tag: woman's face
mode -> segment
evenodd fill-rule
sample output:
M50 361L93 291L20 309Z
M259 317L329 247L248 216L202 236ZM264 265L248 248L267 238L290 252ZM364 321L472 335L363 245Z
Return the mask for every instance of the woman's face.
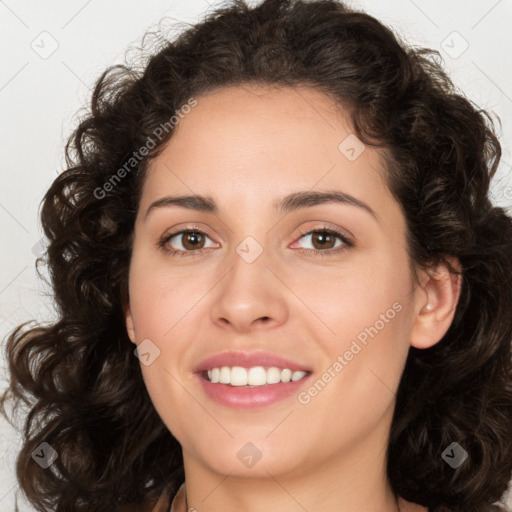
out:
M383 168L376 150L357 141L349 124L335 109L328 98L310 89L275 89L230 87L202 96L181 121L167 148L149 166L138 211L129 279L130 307L126 313L127 331L139 350L144 381L155 407L165 424L182 445L186 467L240 476L292 475L311 470L323 463L339 464L353 453L382 462L397 389L411 342L411 332L421 304L409 269L403 213L382 180ZM219 371L223 383L209 383L198 369L211 369L214 381L221 366L241 368ZM304 378L286 383L291 374L285 369L308 372ZM162 199L172 196L202 196L173 203ZM338 194L338 200L324 201L320 193ZM196 233L174 234L186 228ZM248 377L255 387L242 385ZM221 357L216 361L203 363L212 356Z

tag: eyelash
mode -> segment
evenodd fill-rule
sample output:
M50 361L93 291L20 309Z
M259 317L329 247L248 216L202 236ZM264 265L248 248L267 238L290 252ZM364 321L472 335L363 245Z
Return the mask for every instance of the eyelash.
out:
M312 254L323 256L333 255L349 249L355 246L354 242L342 233L334 229L325 226L309 230L300 231L300 235L299 239L306 235L319 232L336 236L343 242L343 245L335 249L317 250L319 249L297 249L297 251L303 254ZM202 249L190 251L175 250L167 248L166 244L175 236L192 232L202 234L200 235L209 236L198 227L193 226L164 236L157 242L157 246L166 253L172 256L201 256L206 249Z

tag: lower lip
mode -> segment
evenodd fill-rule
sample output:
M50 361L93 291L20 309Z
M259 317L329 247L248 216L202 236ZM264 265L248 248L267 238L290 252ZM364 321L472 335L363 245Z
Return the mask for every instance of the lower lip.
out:
M258 408L270 405L298 393L299 390L312 374L308 374L303 378L297 381L291 381L287 383L279 383L253 387L233 386L225 384L216 383L212 383L204 378L201 374L197 374L203 389L208 396L219 403L228 407L248 409Z

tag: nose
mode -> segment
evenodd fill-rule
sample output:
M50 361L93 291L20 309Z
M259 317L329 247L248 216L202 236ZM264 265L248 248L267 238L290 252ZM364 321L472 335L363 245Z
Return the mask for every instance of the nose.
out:
M273 328L286 322L289 314L288 302L291 293L283 283L283 277L279 278L279 272L269 266L265 251L254 261L249 263L236 253L230 260L230 269L215 288L215 292L211 298L211 320L220 327L242 333L261 328Z

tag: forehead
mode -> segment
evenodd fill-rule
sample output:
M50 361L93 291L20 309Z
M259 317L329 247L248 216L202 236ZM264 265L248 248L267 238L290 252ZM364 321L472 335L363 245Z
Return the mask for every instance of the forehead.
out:
M318 90L306 87L288 87L272 85L263 85L245 84L237 86L222 87L197 98L197 105L178 123L176 132L170 142L171 146L179 133L181 142L186 142L192 137L202 135L204 143L210 140L208 133L214 125L216 139L227 131L231 140L242 139L249 141L247 135L252 135L250 141L254 144L264 140L264 134L278 135L282 141L287 133L306 136L314 142L322 137L322 133L327 131L334 132L341 127L350 132L350 123L343 107Z
M221 202L228 198L231 204L251 200L260 203L264 200L273 204L278 197L300 190L322 189L340 189L349 194L366 198L364 202L383 203L382 195L392 200L383 179L383 164L379 153L373 148L367 147L355 138L347 110L320 91L305 87L286 87L247 85L225 87L196 98L197 104L181 118L174 133L164 150L149 164L143 192L143 202L155 200L165 192L192 193L217 196ZM355 150L347 154L347 148Z

